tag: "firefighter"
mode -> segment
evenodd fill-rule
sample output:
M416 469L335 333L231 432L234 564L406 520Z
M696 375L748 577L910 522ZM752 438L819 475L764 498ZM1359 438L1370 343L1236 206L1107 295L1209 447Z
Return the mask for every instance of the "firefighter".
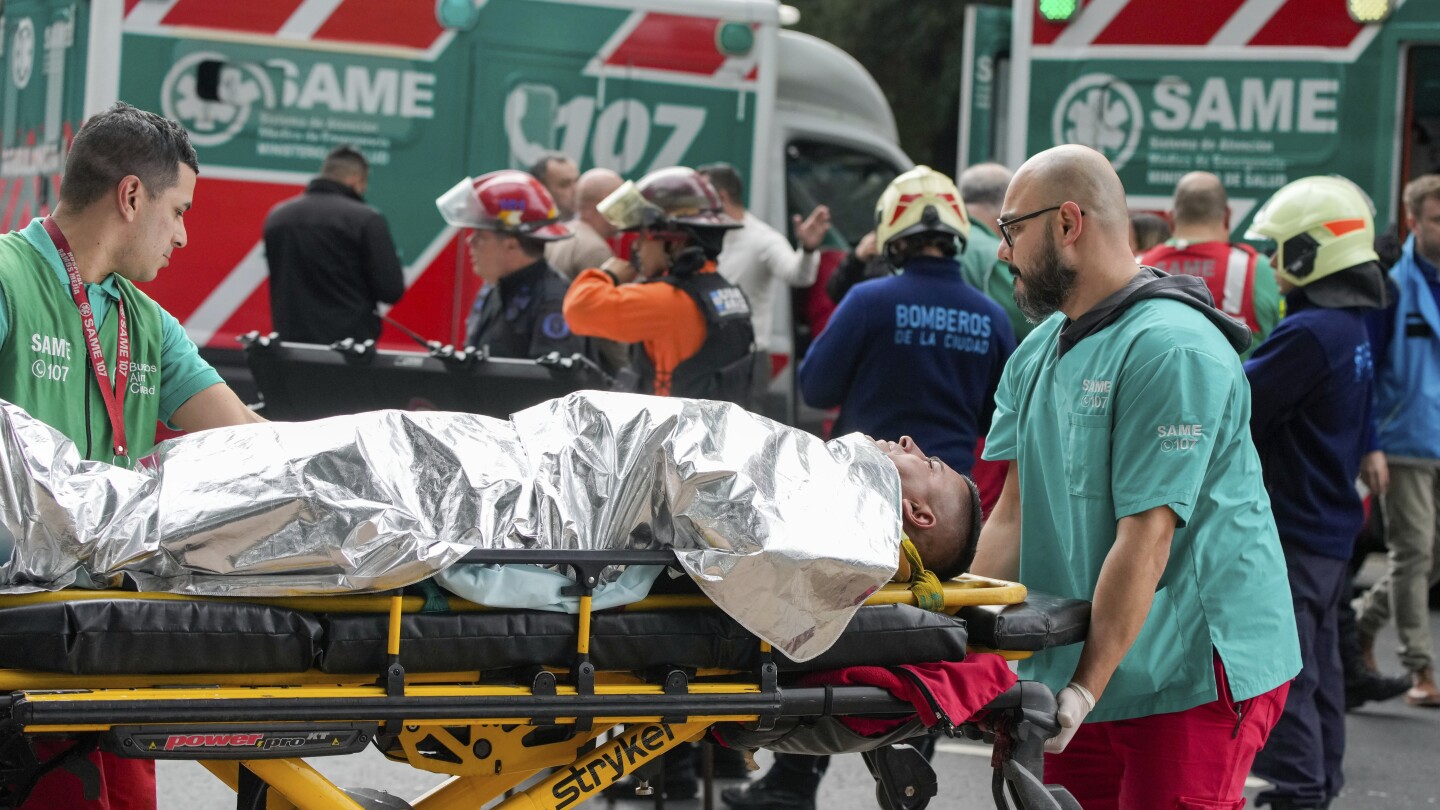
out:
M545 261L545 244L572 236L569 230L559 222L557 206L543 185L528 173L506 169L462 180L435 201L444 219L451 226L467 229L466 243L469 248L473 270L485 283L476 300L467 328L467 346L489 348L490 357L534 359L555 351L567 356L585 350L583 339L573 334L560 310L568 283Z
M1369 202L1353 184L1339 177L1306 177L1281 188L1258 212L1247 237L1274 240L1278 288L1284 295L1286 316L1245 365L1252 393L1251 427L1285 556L1301 644L1303 667L1291 686L1282 715L1252 768L1274 785L1256 798L1279 810L1327 807L1343 786L1341 766L1345 744L1345 678L1341 663L1338 629L1340 601L1348 596L1348 565L1364 519L1362 500L1353 482L1360 476L1376 492L1384 486L1361 465L1369 447L1374 367L1366 322L1367 312L1385 306L1385 278L1378 265Z
M650 173L637 182L628 182L600 203L598 210L619 230L638 233L629 260L614 258L577 276L564 300L564 317L579 334L633 344L632 365L638 377L630 387L642 393L722 400L748 407L753 368L754 334L749 303L740 289L715 272L724 233L740 224L724 213L716 192L694 169L671 167Z

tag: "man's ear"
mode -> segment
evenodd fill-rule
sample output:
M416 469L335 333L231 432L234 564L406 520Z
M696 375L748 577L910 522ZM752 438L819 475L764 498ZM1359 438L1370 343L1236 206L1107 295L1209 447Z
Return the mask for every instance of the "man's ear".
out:
M143 185L138 177L134 175L127 175L118 182L116 189L116 197L119 214L127 221L133 221L138 214L139 199L145 192Z
M935 514L928 505L911 499L902 499L902 514L906 528L928 529L934 526L936 522Z
M1082 211L1077 204L1068 201L1061 206L1058 217L1061 228L1061 244L1068 246L1073 245L1082 232L1084 223Z

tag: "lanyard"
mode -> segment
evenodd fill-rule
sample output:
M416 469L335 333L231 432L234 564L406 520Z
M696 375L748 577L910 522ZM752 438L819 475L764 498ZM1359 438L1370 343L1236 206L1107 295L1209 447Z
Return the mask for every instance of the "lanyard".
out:
M59 254L68 276L71 293L81 317L91 367L96 377L112 428L114 456L128 460L123 409L130 369L130 347L123 301L117 300L118 326L115 376L113 386L102 351L98 331L92 309L68 241L53 220L47 216L43 224Z

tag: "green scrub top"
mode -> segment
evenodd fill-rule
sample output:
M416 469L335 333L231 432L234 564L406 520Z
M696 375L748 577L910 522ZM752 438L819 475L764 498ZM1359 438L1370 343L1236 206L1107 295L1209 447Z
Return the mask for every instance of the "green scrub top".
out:
M1090 720L1109 721L1184 710L1217 699L1212 649L1219 651L1234 699L1243 700L1269 691L1296 676L1301 665L1296 627L1284 560L1249 427L1251 394L1236 352L1201 312L1178 300L1150 299L1133 304L1118 320L1058 355L1058 335L1066 319L1059 312L1043 323L1015 352L1003 373L984 458L1018 461L1022 521L1019 579L1029 588L1066 597L1092 599L1100 570L1115 539L1118 519L1164 505L1179 518L1167 566L1143 630L1118 668ZM1020 664L1020 677L1039 680L1057 691L1074 675L1082 644L1042 652Z

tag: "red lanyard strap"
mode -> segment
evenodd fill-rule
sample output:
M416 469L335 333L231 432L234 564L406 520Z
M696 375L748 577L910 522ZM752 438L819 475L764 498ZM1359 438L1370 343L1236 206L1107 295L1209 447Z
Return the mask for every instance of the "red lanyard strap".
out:
M128 387L128 378L130 370L130 345L123 301L117 299L117 338L116 367L113 385L104 357L94 315L72 251L65 236L51 218L47 217L43 224L59 254L68 276L72 295L81 317L90 364L97 380L112 428L114 453L116 457L128 458L123 406Z

